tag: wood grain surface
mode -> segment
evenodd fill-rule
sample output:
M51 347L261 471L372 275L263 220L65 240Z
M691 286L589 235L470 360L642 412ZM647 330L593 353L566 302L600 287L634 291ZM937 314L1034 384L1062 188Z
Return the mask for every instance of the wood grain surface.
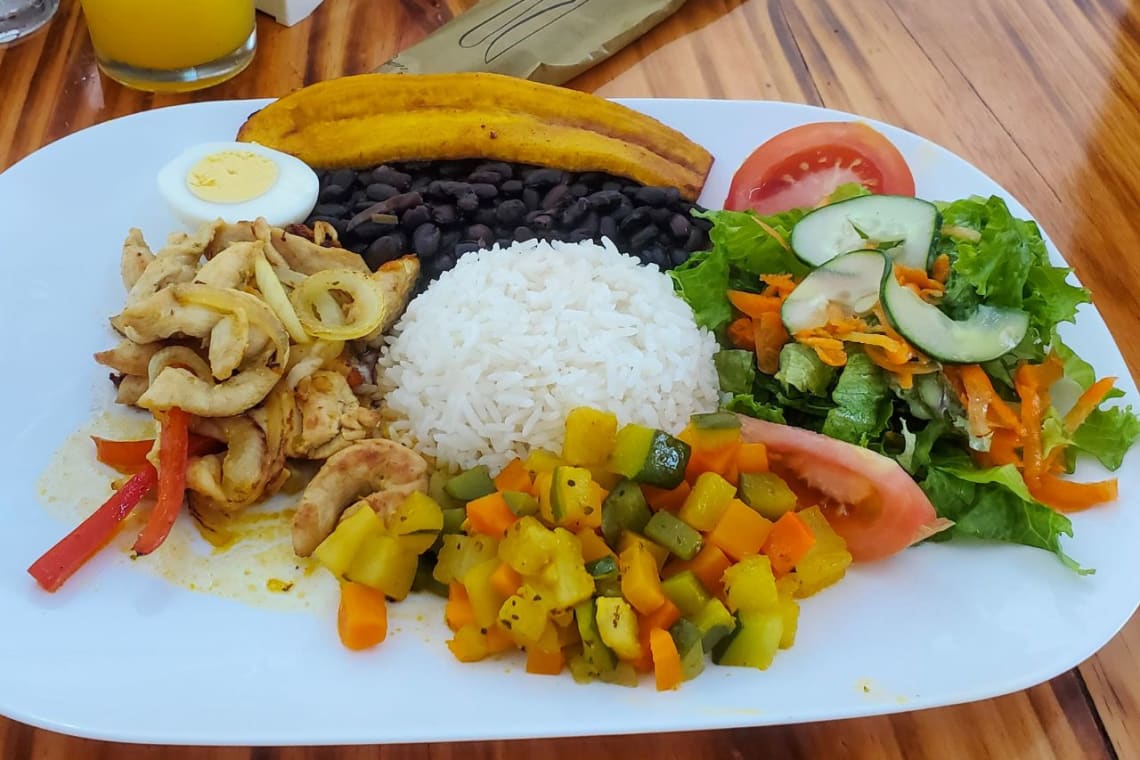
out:
M1140 363L1140 216L1140 6L1121 0L957 0L690 0L675 16L569 85L606 96L658 96L774 99L829 106L892 122L940 143L975 163L1013 193L1036 215L1092 291L1135 376ZM68 738L0 719L0 760L74 758L197 758L277 760L374 758L630 758L1140 758L1140 622L1135 619L1110 644L1078 668L1028 691L974 704L885 717L797 726L640 737L353 748L214 749L135 747ZM0 170L55 139L95 123L136 111L194 100L274 96L319 79L370 70L474 3L470 0L327 0L313 17L288 30L261 17L257 58L247 71L224 85L192 95L153 95L127 90L98 75L77 0L67 0L45 34L12 49L0 50Z

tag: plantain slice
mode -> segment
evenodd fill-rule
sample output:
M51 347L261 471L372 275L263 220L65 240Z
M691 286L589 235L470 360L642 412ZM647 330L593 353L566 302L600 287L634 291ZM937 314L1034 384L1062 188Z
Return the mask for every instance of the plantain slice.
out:
M685 198L694 201L701 191L713 160L707 150L659 121L624 106L585 93L490 73L461 73L428 75L368 74L330 80L295 91L250 116L238 132L238 140L256 142L294 155L310 165L325 168L362 168L392 161L480 158L530 163L576 171L604 171L649 185L676 186Z

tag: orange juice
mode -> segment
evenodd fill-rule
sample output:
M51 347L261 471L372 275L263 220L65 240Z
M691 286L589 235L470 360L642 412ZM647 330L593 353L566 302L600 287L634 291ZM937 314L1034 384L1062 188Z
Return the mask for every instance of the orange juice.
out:
M254 30L255 18L254 0L81 0L95 52L106 72L118 79L117 69L157 72L175 72L203 66L225 59L246 44Z

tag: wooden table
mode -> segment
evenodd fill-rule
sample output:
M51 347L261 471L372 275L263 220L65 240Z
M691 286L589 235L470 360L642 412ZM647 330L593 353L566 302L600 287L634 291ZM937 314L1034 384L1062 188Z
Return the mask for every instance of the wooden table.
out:
M1121 0L962 0L952 4L919 0L690 0L680 12L625 50L569 84L607 96L659 96L774 99L829 106L888 121L921 134L971 160L1013 193L1039 218L1092 291L1134 374L1140 365L1140 288L1140 58L1140 7ZM340 758L375 756L391 758L509 757L802 758L1140 758L1140 620L1135 619L1111 643L1080 667L1036 688L986 702L887 717L786 727L656 736L351 749L192 749L140 748L72 739L0 719L0 759L85 757ZM109 118L188 100L274 96L306 83L372 69L467 7L472 0L327 0L314 16L290 30L260 18L258 52L252 67L230 83L190 96L153 96L124 89L98 75L77 0L66 0L46 35L0 53L0 170L54 139Z

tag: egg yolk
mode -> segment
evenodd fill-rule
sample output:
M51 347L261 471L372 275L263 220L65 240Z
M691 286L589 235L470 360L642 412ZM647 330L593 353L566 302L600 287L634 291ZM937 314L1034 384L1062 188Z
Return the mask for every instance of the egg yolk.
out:
M268 158L250 151L231 150L207 155L190 169L187 176L187 184L191 193L203 201L218 203L238 203L254 199L266 193L277 182L278 168L275 162Z

